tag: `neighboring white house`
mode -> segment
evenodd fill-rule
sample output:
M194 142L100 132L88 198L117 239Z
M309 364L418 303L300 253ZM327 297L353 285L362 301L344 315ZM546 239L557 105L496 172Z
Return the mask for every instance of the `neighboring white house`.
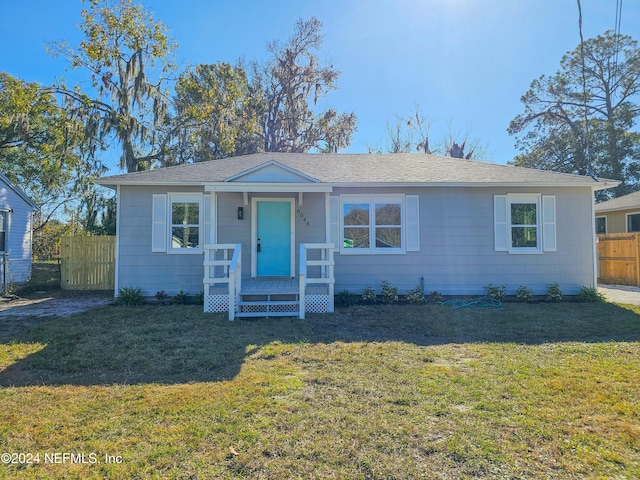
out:
M97 183L117 189L118 205L116 292L123 287L139 287L149 297L164 289L168 294L205 291L205 311L230 311L230 318L241 315L292 314L303 316L305 311L332 311L334 293L346 290L359 294L367 285L377 289L384 279L404 293L424 282L426 292L435 290L445 295L483 294L487 284L506 285L509 294L524 284L536 294L546 293L549 283L558 282L566 294L576 294L582 286L596 286L593 191L617 186L617 181L567 174L420 154L303 154L265 153L101 178Z
M13 283L25 283L31 278L32 246L32 227L33 213L37 207L26 195L7 178L0 173L0 286L2 282Z

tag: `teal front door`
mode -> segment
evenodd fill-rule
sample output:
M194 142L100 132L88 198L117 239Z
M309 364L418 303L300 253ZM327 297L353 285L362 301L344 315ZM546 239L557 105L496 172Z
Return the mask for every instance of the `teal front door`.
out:
M286 201L257 201L257 276L276 276L289 277L291 273L291 203Z

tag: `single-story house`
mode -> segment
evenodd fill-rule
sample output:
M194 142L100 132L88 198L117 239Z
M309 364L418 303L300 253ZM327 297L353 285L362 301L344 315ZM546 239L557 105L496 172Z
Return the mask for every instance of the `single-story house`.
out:
M595 211L596 233L599 234L640 232L640 191L639 191L596 204Z
M20 189L16 186L4 175L0 173L0 287L4 283L26 283L31 277L32 247L32 228L33 214L37 207L31 199Z
M346 290L358 294L368 286L378 290L382 280L398 288L401 295L423 283L426 292L437 291L444 295L485 294L485 285L505 285L509 294L524 284L536 294L545 294L550 284L557 281L565 294L576 294L582 286L596 286L594 214L594 191L617 186L616 181L423 154L322 154L266 153L105 177L97 183L118 190L116 288L139 286L148 297L163 289L166 293L205 291L205 311L229 311L230 316L280 314L304 316L304 311L333 311L333 294Z

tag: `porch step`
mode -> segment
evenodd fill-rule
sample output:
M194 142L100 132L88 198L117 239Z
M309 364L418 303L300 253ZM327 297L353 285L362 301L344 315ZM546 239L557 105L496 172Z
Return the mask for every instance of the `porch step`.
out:
M258 288L248 288L243 286L241 290L241 295L299 295L299 287L291 288L272 289Z
M264 301L241 301L236 304L239 306L280 306L295 305L299 305L299 301L270 301L266 300Z
M257 317L299 317L299 310L295 311L275 312L236 312L235 315L236 318Z
M291 289L257 289L253 288L243 289L240 295L241 299L237 304L237 308L236 317L284 317L299 316L299 306L298 291Z

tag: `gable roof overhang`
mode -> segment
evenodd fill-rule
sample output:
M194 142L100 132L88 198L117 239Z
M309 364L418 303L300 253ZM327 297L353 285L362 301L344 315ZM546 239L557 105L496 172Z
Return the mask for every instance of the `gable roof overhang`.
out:
M34 210L38 210L38 206L18 187L9 180L4 174L0 173L0 180L4 183L22 199Z
M336 187L471 187L527 187L542 188L587 187L594 191L615 187L619 182L608 179L595 179L585 176L543 171L520 167L500 165L422 154L318 154L262 153L148 171L117 175L100 179L96 183L114 188L118 185L133 185L199 186L211 191L331 191Z
M596 213L604 213L631 210L640 210L640 190L629 194L596 204L595 209Z

